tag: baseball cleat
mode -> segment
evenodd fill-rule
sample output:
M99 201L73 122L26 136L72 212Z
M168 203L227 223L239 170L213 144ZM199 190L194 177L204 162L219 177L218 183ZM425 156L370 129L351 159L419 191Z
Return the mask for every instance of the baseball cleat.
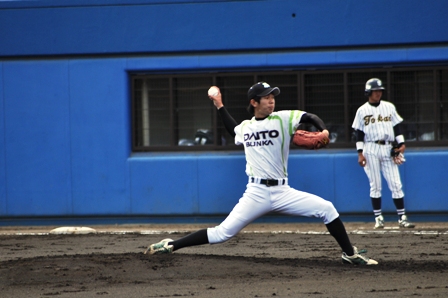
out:
M353 256L349 256L344 252L343 251L342 258L342 262L346 264L361 265L377 265L378 263L377 261L361 255L361 253L363 253L367 252L366 250L362 250L358 251L356 247L353 247L354 251L354 255Z
M409 221L406 215L402 215L401 218L402 219L398 221L399 223L399 227L402 228L414 228L415 226L416 225L410 222Z
M375 217L375 224L374 229L380 229L384 228L384 217L382 215L378 215L380 216Z
M157 243L149 245L147 249L145 250L144 254L147 254L149 251L149 254L171 254L173 251L173 245L168 245L168 243L174 241L171 239L166 238L168 239L163 239L163 240Z

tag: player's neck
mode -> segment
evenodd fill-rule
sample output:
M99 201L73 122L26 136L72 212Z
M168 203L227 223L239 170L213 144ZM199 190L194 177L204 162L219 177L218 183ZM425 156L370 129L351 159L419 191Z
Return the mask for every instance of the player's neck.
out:
M255 109L254 116L256 120L263 120L267 118L268 117L270 117L268 116L270 115L265 112L260 111L256 110Z
M371 105L376 107L379 106L379 105L381 101L380 99L378 102L371 102L369 99L368 103Z

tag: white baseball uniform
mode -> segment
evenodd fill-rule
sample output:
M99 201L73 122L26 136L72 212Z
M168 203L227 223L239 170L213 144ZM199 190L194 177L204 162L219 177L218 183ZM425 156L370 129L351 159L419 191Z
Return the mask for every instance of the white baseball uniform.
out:
M370 195L373 199L381 197L381 173L382 173L392 194L392 198L403 198L404 194L402 190L402 185L398 167L393 161L391 154L392 143L395 139L394 131L393 127L403 121L402 117L398 114L394 105L387 101L381 100L378 106L374 106L367 102L358 109L351 128L363 131L365 135L364 142L363 154L366 160L366 165L364 168L370 183ZM379 144L378 141L384 141L384 144Z
M244 121L235 128L235 144L244 146L246 158L246 174L250 177L244 194L225 220L219 226L207 229L208 243L215 244L229 240L250 223L261 216L270 212L276 212L291 215L321 218L326 225L336 219L339 215L332 203L312 194L291 188L288 184L288 174L287 170L288 164L289 149L291 138L300 123L301 117L306 113L298 110L274 112L263 120L250 119ZM275 181L276 186L267 186L265 180Z

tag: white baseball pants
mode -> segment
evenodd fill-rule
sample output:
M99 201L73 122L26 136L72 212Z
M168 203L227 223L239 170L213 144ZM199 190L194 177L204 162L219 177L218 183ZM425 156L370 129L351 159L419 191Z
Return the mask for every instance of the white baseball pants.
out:
M262 216L270 212L274 212L289 215L321 218L326 225L336 219L339 215L332 203L318 196L291 188L289 185L273 186L269 187L264 185L253 183L248 183L246 190L242 197L224 221L218 226L207 230L208 239L210 244L222 243L230 239L250 223Z

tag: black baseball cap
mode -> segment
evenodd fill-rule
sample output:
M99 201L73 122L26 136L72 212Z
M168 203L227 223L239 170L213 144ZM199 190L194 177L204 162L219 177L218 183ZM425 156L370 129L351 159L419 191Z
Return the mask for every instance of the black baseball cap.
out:
M276 96L280 94L280 90L277 86L272 88L268 83L264 82L259 82L250 87L247 94L249 100L254 99L259 99L264 96L266 96L272 93L275 97Z

